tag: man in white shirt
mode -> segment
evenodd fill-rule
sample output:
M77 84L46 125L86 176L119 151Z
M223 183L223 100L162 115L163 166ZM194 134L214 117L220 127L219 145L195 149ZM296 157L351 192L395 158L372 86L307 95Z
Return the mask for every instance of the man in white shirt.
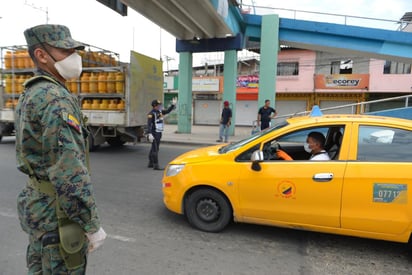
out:
M329 154L324 149L324 145L326 140L322 133L313 131L308 134L304 147L305 151L311 154L309 160L330 160ZM282 150L278 150L277 153L278 158L286 160L293 160L287 153Z

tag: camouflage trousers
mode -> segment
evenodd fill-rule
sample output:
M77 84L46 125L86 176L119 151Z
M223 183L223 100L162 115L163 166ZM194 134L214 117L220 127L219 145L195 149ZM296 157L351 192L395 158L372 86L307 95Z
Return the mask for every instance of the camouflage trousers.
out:
M28 272L29 275L64 275L68 274L73 275L81 275L86 274L87 256L87 252L88 242L86 242L84 247L82 251L85 256L85 262L84 266L74 269L68 270L65 265L63 258L61 256L59 248L59 244L52 244L45 247L42 246L42 241L30 236L29 240L29 244L27 248L27 252L26 257Z

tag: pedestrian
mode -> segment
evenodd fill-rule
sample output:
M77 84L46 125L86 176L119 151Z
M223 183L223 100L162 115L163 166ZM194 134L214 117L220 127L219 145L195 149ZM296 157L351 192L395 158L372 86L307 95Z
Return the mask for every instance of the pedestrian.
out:
M88 166L87 132L77 98L71 94L65 86L65 81L80 76L82 69L82 61L76 50L83 49L85 45L72 39L69 29L65 26L45 24L26 29L24 33L30 55L37 69L35 76L24 83L25 90L20 97L16 109L15 127L16 131L16 154L17 168L28 176L27 184L19 194L17 200L18 215L22 229L30 236L26 259L29 274L86 274L87 254L102 244L106 235L100 224Z
M267 99L265 101L264 107L263 105L258 111L257 124L258 127L260 125L261 130L263 130L267 128L269 128L271 119L273 119L277 114L276 110L270 106L270 101L271 100Z
M229 128L231 124L232 115L232 111L230 107L229 106L229 101L224 101L224 106L222 110L220 121L219 134L219 140L218 138L217 142L223 142L223 139L226 143L228 142Z
M175 107L177 102L177 98L173 98L171 104L167 110L160 110L161 105L160 101L156 99L152 101L151 106L152 104L152 110L148 113L147 130L147 137L151 145L151 149L148 157L149 159L148 168L152 168L155 170L162 170L164 169L159 167L158 155L162 133L164 129L164 116L172 111Z

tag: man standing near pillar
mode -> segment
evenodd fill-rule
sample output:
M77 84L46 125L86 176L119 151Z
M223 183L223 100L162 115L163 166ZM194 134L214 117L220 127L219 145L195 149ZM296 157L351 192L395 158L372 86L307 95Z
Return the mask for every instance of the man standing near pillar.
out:
M276 110L270 106L270 100L268 99L265 100L265 105L260 108L258 112L257 122L257 126L259 126L260 124L261 130L263 130L270 127L270 122L277 114Z
M220 122L219 133L219 140L218 138L217 142L222 142L224 141L226 143L228 142L229 128L231 124L232 115L232 111L230 107L229 106L229 101L224 101L224 107L222 111Z

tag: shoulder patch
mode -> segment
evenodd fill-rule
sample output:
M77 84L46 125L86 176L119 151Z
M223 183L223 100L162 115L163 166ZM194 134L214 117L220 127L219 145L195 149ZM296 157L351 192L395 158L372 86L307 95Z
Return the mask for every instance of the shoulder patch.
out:
M79 122L76 117L71 114L69 114L65 112L62 113L64 119L68 125L75 129L78 133L81 133L81 126Z
M148 118L152 118L153 116L154 115L150 114L149 113Z

